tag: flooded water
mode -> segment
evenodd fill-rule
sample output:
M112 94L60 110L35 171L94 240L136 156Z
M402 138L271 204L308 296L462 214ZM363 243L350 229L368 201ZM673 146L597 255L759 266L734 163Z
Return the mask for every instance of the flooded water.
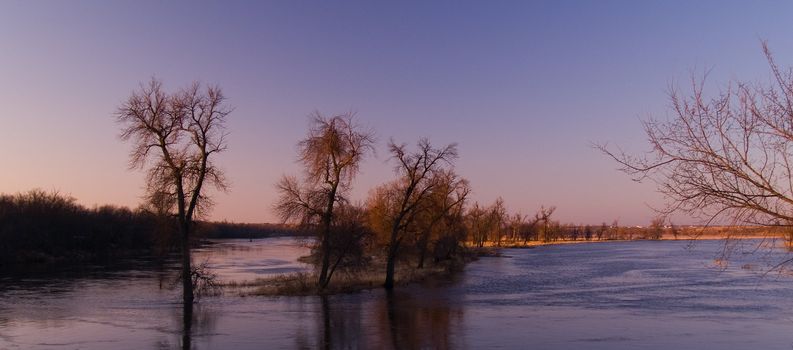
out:
M484 348L525 349L790 349L793 345L793 279L786 274L763 274L772 265L790 257L783 250L754 250L757 240L731 251L727 265L720 263L725 245L718 241L702 241L689 248L689 241L637 241L550 246L524 250L504 249L505 257L483 258L449 281L399 288L390 295L381 290L326 297L204 297L193 311L189 329L186 333L178 291L166 288L173 277L171 272L136 269L113 272L92 269L46 277L3 277L0 283L0 349L393 349L480 349ZM295 259L307 251L287 237L253 241L224 241L196 252L196 260L206 261L223 280L240 280L308 269Z

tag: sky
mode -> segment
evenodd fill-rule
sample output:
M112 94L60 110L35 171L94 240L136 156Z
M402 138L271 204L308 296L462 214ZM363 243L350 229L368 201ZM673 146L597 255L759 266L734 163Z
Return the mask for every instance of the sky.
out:
M488 205L500 196L511 211L532 214L542 206L557 206L556 217L563 222L591 224L616 221L629 225L647 225L664 201L652 183L638 183L616 170L618 165L592 148L592 144L608 142L635 154L649 150L640 120L669 115L668 88L686 84L692 73L710 70L708 85L718 87L733 79L765 82L770 74L761 50L761 40L767 40L781 66L793 65L793 2L773 1L254 1L181 2L167 1L0 1L0 193L15 193L37 188L69 194L86 206L110 204L138 207L144 192L144 172L128 168L130 145L121 141L113 112L139 85L154 76L162 80L166 89L175 90L196 80L221 86L235 110L228 118L229 149L216 158L232 184L228 193L213 193L216 204L208 219L247 222L277 222L272 206L277 197L274 185L283 174L300 175L296 143L307 134L308 115L315 111L328 115L354 111L362 124L377 131L377 153L365 160L350 197L363 202L371 188L395 178L386 145L391 140L413 144L424 136L437 146L458 142L457 172L472 182L472 199ZM682 215L674 219L682 223L696 223Z

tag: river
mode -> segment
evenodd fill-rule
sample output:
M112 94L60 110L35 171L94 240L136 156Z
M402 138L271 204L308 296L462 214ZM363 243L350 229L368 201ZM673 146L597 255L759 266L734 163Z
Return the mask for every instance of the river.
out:
M397 288L392 294L377 290L325 297L246 297L231 295L202 298L193 311L189 332L185 332L178 289L170 288L174 278L172 269L157 271L144 264L114 271L96 267L47 274L0 276L0 349L180 349L187 343L191 349L527 349L790 349L793 345L793 278L787 273L765 273L768 268L790 256L780 248L756 248L760 241L746 241L730 247L719 241L678 241L615 242L546 246L533 249L505 249L503 257L483 257L449 280ZM296 261L307 249L289 237L258 240L223 240L196 251L195 261L206 261L221 280L242 280L306 270L310 267Z

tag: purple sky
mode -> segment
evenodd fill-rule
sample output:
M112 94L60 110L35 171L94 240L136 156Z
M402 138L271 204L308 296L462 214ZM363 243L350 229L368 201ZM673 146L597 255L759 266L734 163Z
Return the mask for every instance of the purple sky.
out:
M295 143L306 134L307 115L316 109L328 115L355 109L361 122L378 131L378 154L364 163L353 197L363 201L369 189L393 177L385 145L390 138L411 144L424 135L437 144L459 142L458 172L472 181L475 200L489 203L501 195L510 209L531 214L542 205L557 205L557 218L565 222L595 224L616 219L625 224L647 224L654 213L647 206L663 203L652 184L639 184L615 170L616 165L590 147L591 142L612 142L636 153L647 149L639 119L666 114L668 84L685 84L692 70L712 69L710 83L717 85L732 79L768 79L768 69L760 48L760 39L767 39L779 63L787 67L793 60L793 2L670 1L524 1L310 2L302 1L218 2L2 1L0 11L0 192L11 193L39 188L70 194L89 206L108 203L137 207L143 191L143 172L127 170L129 146L120 140L112 112L140 83L155 75L173 89L195 80L220 84L237 110L229 118L230 150L217 158L233 184L228 194L218 194L211 218L253 222L273 221L274 184L283 173L299 173Z

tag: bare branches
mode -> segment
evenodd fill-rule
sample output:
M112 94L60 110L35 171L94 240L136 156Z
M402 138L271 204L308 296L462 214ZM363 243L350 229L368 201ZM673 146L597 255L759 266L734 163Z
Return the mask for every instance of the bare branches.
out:
M115 113L118 121L123 126L120 138L133 144L130 159L131 167L142 168L150 164L147 174L147 191L152 198L171 194L181 217L190 222L194 214L206 211L211 203L202 193L204 185L208 184L222 191L227 190L227 182L221 170L214 165L211 155L225 150L227 133L225 129L225 119L233 110L225 104L225 98L220 88L215 86L203 89L198 82L171 94L165 92L160 81L153 79L147 84L142 84Z
M330 185L336 183L344 188L349 187L352 180L359 170L360 162L366 154L374 151L373 145L375 141L374 134L371 130L364 130L355 122L353 113L342 114L327 118L316 112L310 116L311 120L308 136L298 144L300 161L304 164L307 180L313 184L324 183Z
M304 165L306 181L302 185L293 177L284 177L277 186L281 196L275 206L275 210L284 221L297 221L304 225L317 226L321 244L322 264L318 283L320 288L326 287L337 263L332 266L330 262L332 228L338 224L335 220L334 206L346 203L345 194L350 189L352 181L359 170L360 163L367 154L374 151L374 133L369 130L364 130L354 122L354 114L349 113L326 118L316 111L311 115L309 131L307 137L298 143L299 159Z
M389 142L389 150L397 164L395 168L397 179L380 187L370 196L369 205L374 226L380 226L383 231L389 234L386 280L384 286L389 289L393 287L395 261L401 243L408 229L422 212L422 207L433 192L442 185L444 165L451 165L457 157L456 144L451 144L441 148L433 148L428 139L421 139L417 145L417 151L409 152L405 144L396 144L393 140ZM467 193L468 189L460 189L460 194Z
M612 151L605 145L596 146L604 153L617 161L621 166L621 170L640 180L649 178L657 183L659 191L669 199L665 212L682 211L711 221L724 214L741 222L767 225L790 224L793 219L793 172L790 155L793 150L793 75L788 71L782 71L775 63L767 45L762 45L775 80L769 84L734 82L729 84L713 97L707 99L704 92L704 79L692 79L691 91L687 96L674 88L669 94L672 117L664 121L652 119L643 123L652 150L643 157L633 157L621 151Z
M301 184L293 177L285 177L278 183L277 188L281 195L274 209L284 221L312 222L322 215L332 216L333 203L345 201L345 195L359 169L360 163L367 154L374 151L374 133L356 124L352 113L338 115L328 118L322 116L318 111L310 115L310 126L307 137L298 143L299 159L304 166L306 182Z

